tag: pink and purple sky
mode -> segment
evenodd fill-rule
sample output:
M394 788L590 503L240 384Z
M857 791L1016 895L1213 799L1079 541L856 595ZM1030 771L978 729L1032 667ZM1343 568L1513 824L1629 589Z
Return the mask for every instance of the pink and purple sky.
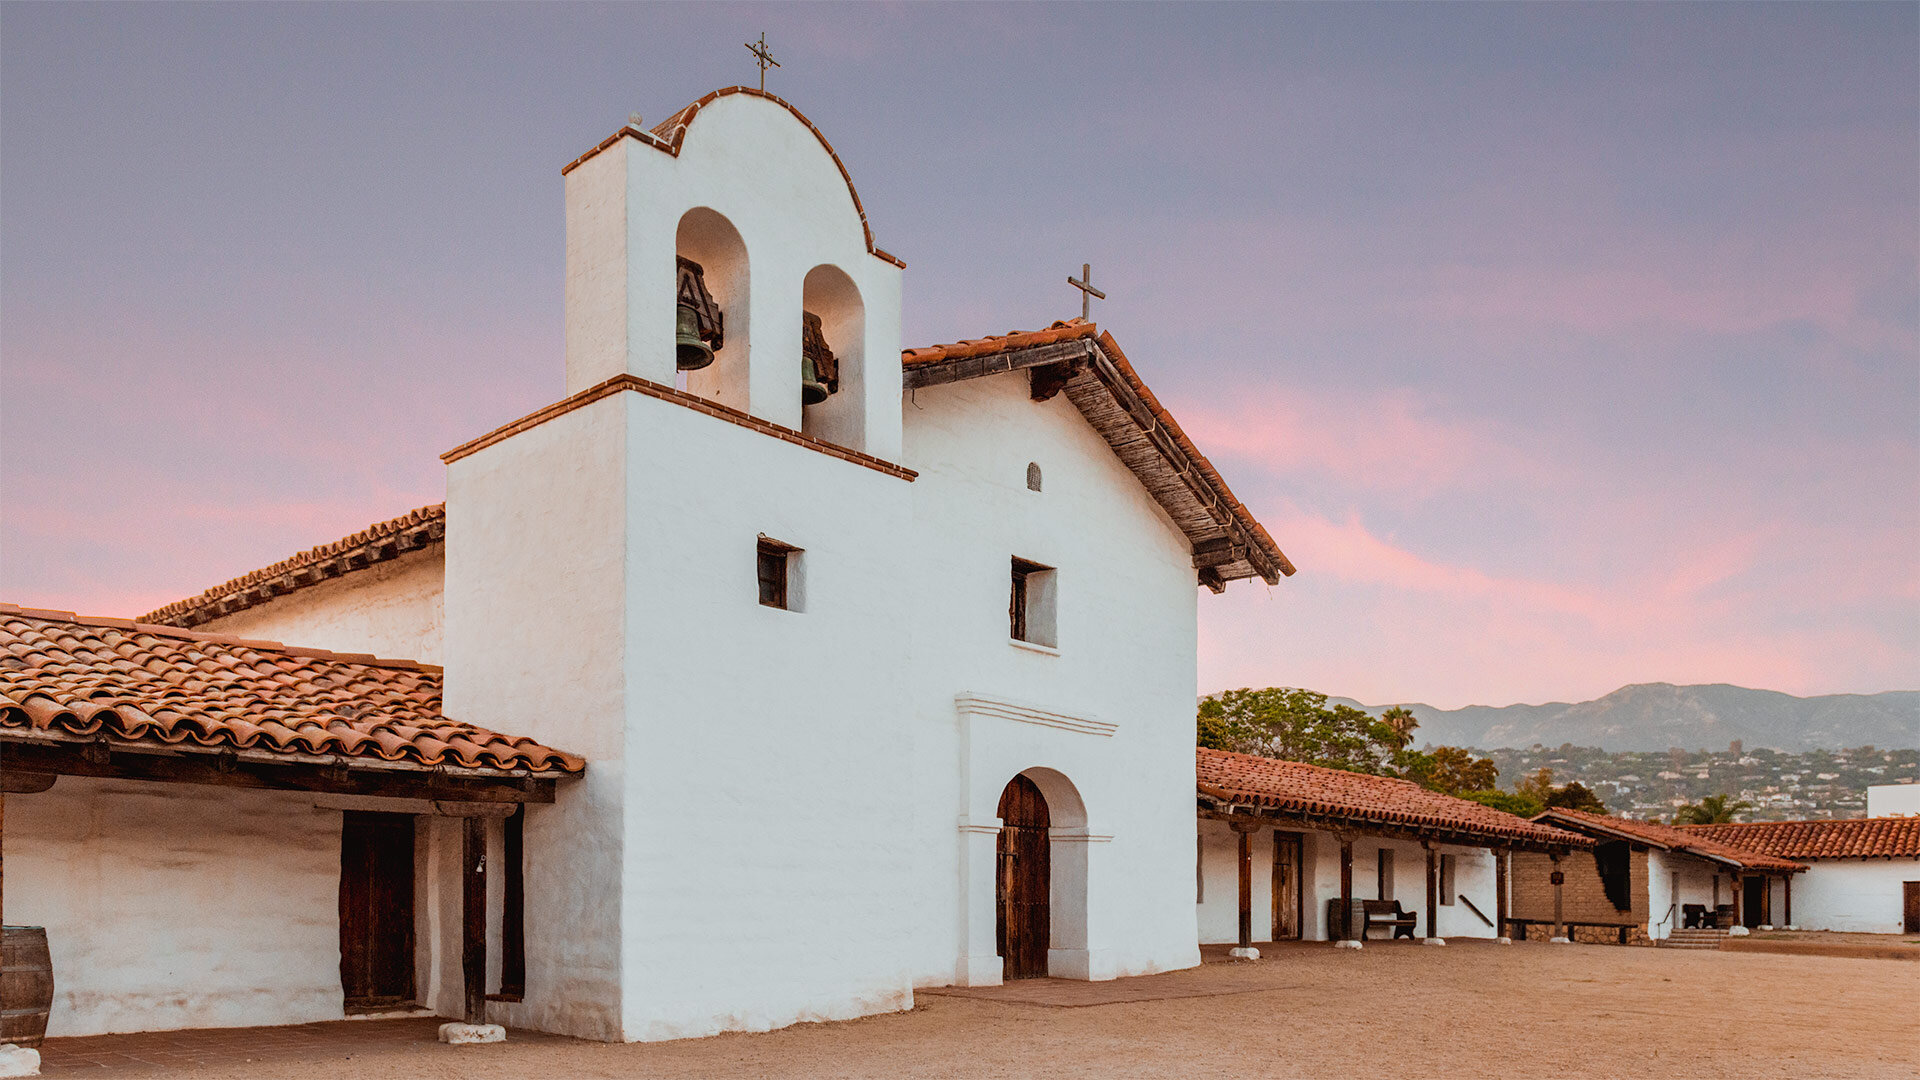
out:
M1079 308L1063 277L1088 261L1110 298L1095 313L1302 570L1295 578L1202 596L1200 687L1297 684L1373 702L1421 700L1442 706L1592 698L1631 681L1729 682L1806 694L1920 687L1920 8L1913 5L821 6L5 5L0 33L0 600L101 614L133 615L443 496L442 450L561 396L562 166L639 111L652 122L716 87L755 79L743 42L764 31L782 66L767 81L826 131L852 172L881 246L905 259L908 346L1044 325Z

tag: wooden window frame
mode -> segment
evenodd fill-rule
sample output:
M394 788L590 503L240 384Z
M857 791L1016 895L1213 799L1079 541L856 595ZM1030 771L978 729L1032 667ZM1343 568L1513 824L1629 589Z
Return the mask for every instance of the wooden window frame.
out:
M1033 577L1044 574L1057 574L1056 568L1015 556L1011 560L1011 578L1008 614L1009 620L1009 637L1015 641L1050 649L1057 648L1057 627L1054 636L1056 641L1046 641L1035 635L1031 616L1034 596Z
M756 552L756 572L758 601L761 606L791 611L793 556L800 549L762 535L758 538ZM769 566L777 568L777 573L769 574Z

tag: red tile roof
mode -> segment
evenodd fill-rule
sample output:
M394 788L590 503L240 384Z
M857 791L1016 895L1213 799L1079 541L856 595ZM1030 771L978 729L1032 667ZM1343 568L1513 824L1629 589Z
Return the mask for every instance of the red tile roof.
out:
M172 603L141 616L139 622L188 628L269 601L277 596L432 545L445 538L445 504L434 504L368 527L347 537L327 543L208 589L198 595Z
M1546 846L1590 847L1593 843L1585 837L1421 787L1409 781L1244 754L1196 748L1198 793L1223 803L1287 811L1364 825L1381 824L1475 836L1491 842L1515 842Z
M969 358L1066 340L1096 337L1100 332L1097 324L1076 318L1052 323L1047 329L1032 331L1010 331L1005 334L947 344L902 350L902 363L905 368L947 360Z
M1836 858L1920 858L1920 816L1800 821L1733 823L1679 827L1687 834L1783 858L1792 859Z
M279 755L322 755L362 761L550 774L581 772L584 760L522 737L508 736L445 718L441 713L442 673L438 667L219 636L118 619L90 618L0 604L0 741L108 741L188 749L223 748Z
M1547 810L1533 819L1571 830L1638 841L1656 847L1737 865L1747 869L1791 872L1806 869L1803 865L1765 853L1691 833L1675 827L1656 823L1559 808Z

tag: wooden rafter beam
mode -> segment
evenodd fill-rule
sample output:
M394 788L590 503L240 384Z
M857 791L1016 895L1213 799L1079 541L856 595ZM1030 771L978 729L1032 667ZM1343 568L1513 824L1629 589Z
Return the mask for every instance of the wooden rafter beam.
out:
M503 775L494 778L454 774L428 768L398 769L358 766L352 763L268 762L240 758L230 751L185 752L139 749L104 742L50 744L5 741L3 771L9 783L26 783L14 780L14 773L140 780L347 795L361 795L481 803L553 803L556 780L548 777Z
M946 384L989 375L1087 358L1098 353L1098 348L1084 338L963 358L909 366L903 370L903 388L909 390Z
M1303 827L1325 832L1337 832L1411 841L1428 841L1455 846L1497 849L1502 848L1545 852L1569 850L1566 845L1504 836L1494 836L1457 829L1393 824L1362 819L1265 808L1253 809L1239 804L1234 811L1223 810L1211 800L1203 797L1198 800L1198 816L1207 819L1229 821L1259 820L1277 827Z

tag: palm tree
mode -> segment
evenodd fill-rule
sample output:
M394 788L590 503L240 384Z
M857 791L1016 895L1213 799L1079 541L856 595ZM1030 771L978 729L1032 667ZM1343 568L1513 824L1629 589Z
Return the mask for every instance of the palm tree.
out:
M1694 824L1705 825L1735 822L1737 814L1755 808L1748 801L1729 802L1732 796L1722 793L1704 797L1700 803L1683 805L1676 810L1673 824L1678 825Z
M1413 732L1419 725L1411 711L1403 706L1395 706L1384 710L1380 717L1380 721L1393 731L1399 748L1404 749L1410 744Z

